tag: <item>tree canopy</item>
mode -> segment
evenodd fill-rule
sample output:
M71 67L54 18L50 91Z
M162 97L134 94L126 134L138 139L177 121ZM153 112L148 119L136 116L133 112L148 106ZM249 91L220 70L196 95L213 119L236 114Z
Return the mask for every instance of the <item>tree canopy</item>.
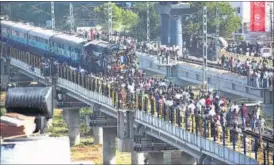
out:
M124 9L117 6L116 4L112 3L111 2L112 8L112 26L113 30L120 31L127 31L131 29L137 23L139 18L137 14L130 10ZM100 18L100 22L99 24L104 27L103 28L107 29L108 25L108 3L106 3L102 5L95 8L94 7L94 11L98 18Z
M139 19L137 24L132 28L131 35L132 36L140 41L145 41L146 39L146 31L147 31L146 27L147 15L147 2L136 2L136 11L139 16ZM155 6L156 2L149 2L149 9L150 27L150 39L156 39L159 35L160 37L160 16L156 11Z
M200 35L202 31L202 27L203 19L202 12L203 6L207 6L207 29L209 34L214 34L216 30L216 26L218 22L220 26L219 31L219 35L225 37L229 37L231 36L233 32L237 31L241 26L241 18L236 15L236 10L227 2L215 1L217 2L191 2L191 7L199 10L195 13L190 16L185 18L183 25L183 32L188 35L196 33L200 33ZM218 10L218 15L216 18L216 7Z

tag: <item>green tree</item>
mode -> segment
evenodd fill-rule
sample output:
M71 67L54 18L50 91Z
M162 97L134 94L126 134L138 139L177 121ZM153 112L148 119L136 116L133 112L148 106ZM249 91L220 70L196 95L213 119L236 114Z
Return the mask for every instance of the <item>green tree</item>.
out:
M240 28L241 24L241 20L240 17L236 16L236 10L228 3L230 2L224 2L219 1L215 2L191 2L191 7L197 10L198 11L187 18L185 18L183 25L183 31L185 35L189 35L195 33L201 33L202 31L202 24L203 20L202 13L203 6L207 6L207 13L208 25L207 23L208 29L208 33L211 34L215 33L216 27L216 25L219 21L220 29L220 36L227 37L231 37L232 33L236 31ZM216 6L218 9L218 17L216 17Z
M146 39L146 34L147 8L147 2L136 2L136 11L139 17L139 21L138 22L132 29L130 35L139 40L137 41L145 41ZM149 9L150 27L150 39L156 39L160 34L160 15L157 13L156 8L156 2L149 2Z
M118 31L127 30L131 29L131 27L135 26L135 25L138 21L138 15L133 12L130 10L126 10L117 6L116 4L112 3L112 29ZM105 29L107 29L108 25L108 3L106 3L102 5L95 8L94 9L95 14L96 12L97 18L100 18L100 25Z

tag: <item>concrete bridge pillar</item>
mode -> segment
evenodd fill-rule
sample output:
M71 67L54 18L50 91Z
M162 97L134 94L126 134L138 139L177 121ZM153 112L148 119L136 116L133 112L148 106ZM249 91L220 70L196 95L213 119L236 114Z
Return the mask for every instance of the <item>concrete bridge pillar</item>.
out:
M147 155L149 162L149 164L153 164L157 165L164 164L164 153L162 152L149 152Z
M70 144L71 146L80 144L80 109L74 109L72 110L65 110L64 113L64 117L66 121L67 119L68 130L69 128L69 134Z
M161 44L164 45L169 45L169 26L170 28L169 23L169 19L170 19L168 14L161 14Z
M98 145L99 143L100 145L103 144L103 128L101 127L95 127L91 129L93 130L93 132L94 144Z
M116 164L116 128L103 128L103 164L105 165Z
M198 165L199 163L199 159L196 158L184 152L179 153L181 154L181 159L178 161L180 161L184 164L189 164L193 165L197 164ZM175 161L174 164L177 164Z
M136 165L141 164L145 164L145 158L144 153L141 153L133 151L131 153L131 164Z
M1 70L0 71L1 75L4 75L5 71L4 73L4 60L2 59L0 59L0 68Z

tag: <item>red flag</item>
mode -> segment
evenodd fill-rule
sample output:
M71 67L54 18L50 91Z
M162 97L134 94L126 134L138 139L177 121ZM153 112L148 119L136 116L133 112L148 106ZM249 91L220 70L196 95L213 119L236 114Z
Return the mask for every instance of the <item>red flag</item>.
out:
M265 17L265 6L266 8L265 2L250 2L251 9L250 22L250 31L253 32L265 32L266 28L265 23L266 22Z

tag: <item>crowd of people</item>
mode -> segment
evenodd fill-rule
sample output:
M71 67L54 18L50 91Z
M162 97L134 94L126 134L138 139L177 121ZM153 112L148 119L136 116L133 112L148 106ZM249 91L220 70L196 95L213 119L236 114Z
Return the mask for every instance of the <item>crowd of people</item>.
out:
M251 59L247 58L245 61L241 61L235 57L231 57L229 58L222 54L221 59L221 66L228 69L232 72L238 73L242 75L246 75L247 77L247 84L254 87L261 88L265 88L272 87L273 85L273 70L267 68L267 63L269 62L265 59L259 60L261 61L256 61L255 59Z
M271 88L273 85L273 78L274 80L273 72L273 68L267 68L268 63L267 59L263 58L258 61L252 58L248 58L244 61L239 59L238 56L231 56L229 57L223 54L219 59L219 63L222 68L230 70L232 72L237 73L241 75L247 76L247 85L252 86L258 88ZM165 45L161 45L158 43L137 42L137 40L131 37L121 36L117 32L111 37L110 42L118 44L122 46L127 45L134 45L137 50L150 54L158 56L158 61L163 64L164 62L169 63L170 59L175 59L175 60L184 58L188 58L189 52L187 48L183 48L181 52L179 47L175 46L170 47ZM244 42L239 44L230 43L227 50L237 53L259 53L260 49L264 46L271 46L257 43L255 44L248 44ZM108 39L107 34L103 31L99 37L99 32L95 33L95 38Z
M212 136L216 137L221 137L222 133L228 128L239 131L240 128L244 129L247 127L263 135L265 122L263 118L260 115L260 110L259 106L251 114L244 103L241 107L224 97L220 97L217 93L199 91L197 95L191 87L185 87L174 84L165 78L148 77L144 71L138 69L137 60L134 47L127 47L126 51L122 54L115 54L113 63L109 65L107 70L102 73L90 73L79 66L78 68L73 68L66 65L68 64L60 64L60 68L69 67L69 69L76 74L80 74L91 79L90 84L91 90L96 91L108 96L114 97L114 105L118 108L135 108L146 111L180 126L184 127L189 130L195 129L197 134L203 135L208 133L202 131L201 127L211 127ZM86 78L83 80L71 77L70 79L87 87L88 85L83 82ZM195 120L197 127L195 128L191 128L192 123L190 123ZM63 78L62 71L59 71L59 75ZM126 58L121 60L120 56L125 56Z
M201 136L213 137L215 141L224 138L228 135L227 132L230 129L231 140L234 145L234 150L236 142L240 139L236 139L242 130L249 129L258 133L264 135L265 122L264 118L260 115L260 108L259 106L251 113L249 108L244 104L239 106L234 102L214 92L200 90L198 93L191 87L181 85L177 85L169 81L165 77L160 78L146 75L146 73L138 68L135 47L131 45L127 47L123 54L115 54L111 57L115 59L104 72L98 73L93 73L89 72L80 66L76 68L74 68L65 63L60 62L54 62L58 71L57 73L59 77L72 81L90 90L98 92L113 99L113 103L116 108L133 109L141 110L174 124ZM51 60L44 59L46 67ZM121 56L125 56L122 60Z

